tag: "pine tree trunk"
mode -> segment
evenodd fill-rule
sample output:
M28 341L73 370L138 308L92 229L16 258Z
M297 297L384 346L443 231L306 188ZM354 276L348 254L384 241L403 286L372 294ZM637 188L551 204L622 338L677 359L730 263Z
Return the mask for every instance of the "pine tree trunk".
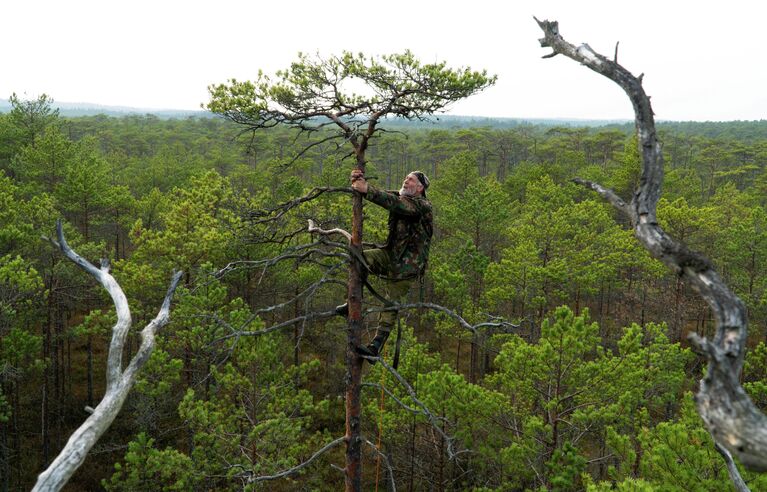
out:
M360 402L362 369L363 359L358 356L355 349L361 344L362 316L361 306L362 294L361 266L356 256L352 255L350 265L348 287L348 340L346 352L347 380L346 395L346 433L345 438L347 446L346 455L345 482L345 491L350 492L357 492L361 490L362 465L361 460L361 446L362 442L360 432L361 406ZM363 228L362 205L362 194L353 192L352 199L353 216L352 221L352 236L350 248L362 255L362 232ZM364 172L364 155L358 155L357 168Z

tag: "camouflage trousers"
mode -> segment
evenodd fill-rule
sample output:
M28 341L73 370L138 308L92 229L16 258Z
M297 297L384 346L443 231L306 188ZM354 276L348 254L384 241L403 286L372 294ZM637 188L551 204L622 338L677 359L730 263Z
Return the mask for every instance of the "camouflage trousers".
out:
M383 277L373 286L379 294L393 302L400 303L406 299L410 287L417 278L411 278L396 280L386 278L395 276L395 274L389 254L386 250L378 248L376 249L368 249L363 252L365 260L369 267L372 274ZM390 332L396 323L397 311L381 311L378 316L378 330L384 332Z

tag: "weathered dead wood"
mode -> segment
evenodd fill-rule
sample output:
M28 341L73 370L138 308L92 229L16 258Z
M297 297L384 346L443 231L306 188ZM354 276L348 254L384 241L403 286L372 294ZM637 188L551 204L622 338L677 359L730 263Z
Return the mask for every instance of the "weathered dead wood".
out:
M634 108L635 122L643 164L641 178L631 202L627 204L612 191L593 183L582 180L578 182L593 189L618 209L629 217L636 237L651 254L689 282L711 307L716 322L716 335L712 341L693 333L688 335L691 344L708 359L708 368L695 397L698 411L714 440L735 457L749 470L767 471L767 418L756 408L739 383L744 358L747 335L747 319L745 305L724 283L707 258L690 250L667 234L656 222L656 205L660 196L663 177L663 158L656 132L650 100L642 86L642 75L636 77L620 65L596 52L585 43L577 47L565 41L559 33L558 22L536 19L545 36L540 40L541 46L554 50L546 58L561 54L579 62L616 83L626 92ZM729 472L738 472L733 465Z
M331 235L335 233L340 234L347 238L348 241L351 241L352 235L348 232L342 229L338 228L334 228L329 230L325 230L318 227L313 220L309 219L308 224L307 231L310 233L317 233L323 235Z
M466 450L454 451L454 445L455 438L446 434L438 424L448 420L434 415L424 403L418 399L415 391L411 385L392 367L381 357L365 357L380 362L385 369L395 378L406 391L413 402L420 407L420 411L427 419L432 428L444 438L447 444L447 451L449 459L453 459L459 454L466 452Z
M260 224L275 221L279 219L289 211L297 207L306 202L312 201L325 193L331 192L352 193L351 187L315 187L304 196L289 200L274 207L269 209L258 210L250 212L248 217L253 224Z
M722 456L724 460L734 486L737 492L750 492L750 489L742 478L732 457L731 453L724 448L717 442L715 442L715 450Z
M373 450L376 454L382 458L387 469L387 473L389 477L388 483L390 492L396 492L396 485L394 477L394 472L389 459L387 455L381 451L377 445L371 441L365 438L365 443L369 445Z
M327 444L317 451L307 460L295 466L272 475L256 476L251 476L247 478L247 483L255 483L265 481L269 481L288 477L298 472L309 465L325 453L339 445L345 441L345 437L340 437Z
M99 269L73 251L66 242L60 220L57 224L58 242L52 241L69 259L94 276L110 295L114 303L118 319L112 330L112 337L108 354L105 395L95 409L90 409L91 414L85 421L70 437L66 445L46 470L40 474L33 491L57 491L61 489L85 460L89 451L115 419L136 379L138 372L148 360L155 345L155 333L168 322L172 297L183 272L176 272L173 276L160 310L157 315L141 332L142 342L137 352L123 371L122 366L122 353L125 340L132 323L128 301L122 289L109 271L109 266L107 260L103 260Z

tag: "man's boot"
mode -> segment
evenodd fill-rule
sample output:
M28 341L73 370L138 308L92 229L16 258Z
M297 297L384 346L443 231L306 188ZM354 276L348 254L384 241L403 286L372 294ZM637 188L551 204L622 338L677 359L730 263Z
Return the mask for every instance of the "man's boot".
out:
M348 317L348 303L343 304L335 307L335 314L339 316L346 317Z
M371 357L378 357L381 350L388 338L390 333L389 331L382 331L378 329L374 338L367 346L357 346L357 352L361 355ZM375 364L375 361L368 361L374 364Z

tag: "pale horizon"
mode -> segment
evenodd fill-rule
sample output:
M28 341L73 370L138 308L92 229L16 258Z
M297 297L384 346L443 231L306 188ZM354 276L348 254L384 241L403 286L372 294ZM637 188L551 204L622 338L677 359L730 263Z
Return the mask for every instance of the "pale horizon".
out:
M533 17L559 21L562 37L574 44L586 43L611 59L619 42L618 61L635 75L644 74L644 85L659 121L755 121L767 116L767 69L753 58L753 47L763 45L766 37L761 25L767 6L742 0L712 5L689 1L667 2L648 0L640 4L594 0L581 2L523 0L505 3L476 2L469 8L457 3L391 1L384 4L355 4L354 10L340 9L330 2L297 0L272 4L225 0L217 2L139 1L128 4L79 0L65 2L33 1L4 5L5 24L0 32L0 41L6 48L0 66L0 98L7 99L12 93L29 100L45 93L59 103L126 107L150 110L197 110L208 101L207 86L232 79L253 80L260 69L269 74L289 66L299 51L327 56L347 50L376 56L410 49L422 62L446 61L449 67L468 67L498 75L497 85L449 107L448 115L484 118L595 120L633 120L631 103L617 85L562 55L549 60L540 58L551 50L541 48L537 39L543 36Z

